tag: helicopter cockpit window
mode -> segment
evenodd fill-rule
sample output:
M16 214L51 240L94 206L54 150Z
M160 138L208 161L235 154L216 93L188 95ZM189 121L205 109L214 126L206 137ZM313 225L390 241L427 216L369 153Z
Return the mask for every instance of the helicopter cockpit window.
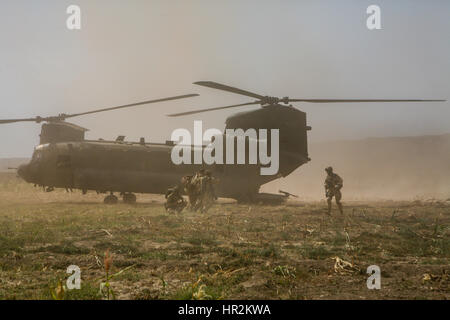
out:
M59 155L57 159L57 163L56 164L57 168L70 168L71 166L71 159L69 155Z
M42 157L42 152L40 151L36 151L33 153L32 160L33 161L37 161L41 159Z

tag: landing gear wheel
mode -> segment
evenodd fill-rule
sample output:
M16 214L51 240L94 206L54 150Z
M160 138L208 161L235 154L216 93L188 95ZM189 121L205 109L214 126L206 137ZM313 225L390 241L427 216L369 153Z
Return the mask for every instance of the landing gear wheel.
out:
M111 194L107 196L106 196L104 200L104 203L107 204L116 204L118 203L118 199L115 195Z
M123 194L123 202L127 204L135 204L136 202L136 196L134 194L130 193L125 193L127 194Z

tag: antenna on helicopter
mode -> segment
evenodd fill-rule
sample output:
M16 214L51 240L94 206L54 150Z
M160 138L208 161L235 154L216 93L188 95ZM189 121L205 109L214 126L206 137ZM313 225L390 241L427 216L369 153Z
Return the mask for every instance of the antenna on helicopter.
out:
M170 117L175 117L201 113L232 108L259 104L262 107L273 106L284 107L291 102L323 103L351 103L374 102L444 102L447 100L434 100L412 99L311 99L307 98L299 99L293 99L286 97L281 98L269 96L265 96L248 91L226 85L211 81L200 81L193 84L238 94L257 99L256 101L245 103L227 106L196 110L166 115Z

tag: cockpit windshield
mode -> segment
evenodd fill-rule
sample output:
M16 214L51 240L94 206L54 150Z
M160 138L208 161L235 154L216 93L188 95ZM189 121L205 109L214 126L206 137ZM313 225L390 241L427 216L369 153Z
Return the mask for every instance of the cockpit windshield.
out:
M32 157L32 161L38 161L43 158L43 153L47 148L48 150L49 144L43 144L36 147Z
M42 150L35 150L33 154L32 159L33 163L35 161L39 161L42 157Z

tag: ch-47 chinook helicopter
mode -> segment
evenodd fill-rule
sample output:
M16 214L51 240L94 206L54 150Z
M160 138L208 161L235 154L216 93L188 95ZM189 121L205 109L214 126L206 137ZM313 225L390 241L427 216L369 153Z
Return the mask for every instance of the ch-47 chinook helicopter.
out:
M261 105L260 109L234 114L226 119L226 129L256 129L279 129L279 170L277 175L260 175L261 164L215 164L211 165L187 164L175 165L171 159L171 152L175 145L173 141L162 143L146 143L142 138L140 142L127 142L120 136L116 141L84 140L85 129L63 121L71 117L132 106L136 104L71 115L61 115L56 117L7 120L0 120L1 123L24 121L48 122L42 126L41 144L36 147L30 163L19 167L18 174L27 182L46 187L48 192L55 188L80 189L85 193L89 190L110 194L105 197L104 203L117 203L118 199L113 193L121 193L124 203L134 203L136 199L135 193L147 193L164 194L169 187L179 183L181 177L191 174L201 168L207 168L220 181L216 186L216 196L252 202L280 202L287 198L287 192L282 195L258 193L263 184L288 175L296 169L309 161L307 141L307 131L311 129L306 123L306 114L290 105L291 102L324 103L389 102L425 102L446 100L378 99L297 99L269 97L210 81L201 81L194 84L247 96L257 100L240 104L173 114L168 115L172 117L183 116L216 110L255 105ZM156 102L191 96L192 95L177 97L152 101ZM204 150L205 146L192 146L192 153L200 148Z

